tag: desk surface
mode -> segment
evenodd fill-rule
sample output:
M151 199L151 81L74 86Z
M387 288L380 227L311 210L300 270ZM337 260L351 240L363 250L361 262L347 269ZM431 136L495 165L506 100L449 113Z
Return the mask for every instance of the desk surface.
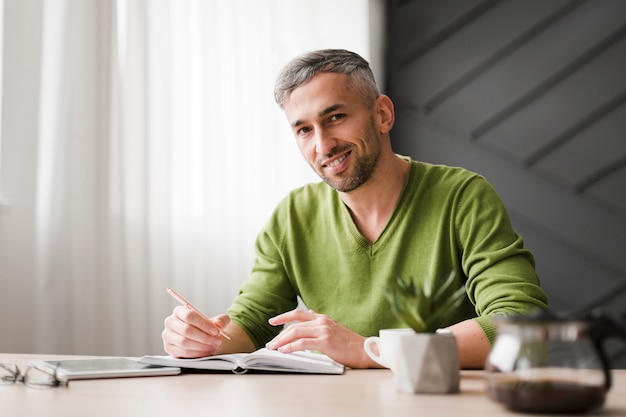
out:
M459 416L469 417L520 416L524 414L510 412L487 397L482 371L462 371L461 393L449 395L414 395L397 393L393 384L391 371L386 370L347 370L344 375L251 374L244 375L224 374L184 374L176 376L71 381L69 386L50 389L35 389L19 384L0 386L0 415L29 417L54 416L70 417L177 416L193 417L215 415L256 417L357 416ZM626 370L613 370L614 385L608 395L604 407L596 414L604 416L626 416ZM67 356L0 354L0 361L17 363L23 370L31 359L51 360Z

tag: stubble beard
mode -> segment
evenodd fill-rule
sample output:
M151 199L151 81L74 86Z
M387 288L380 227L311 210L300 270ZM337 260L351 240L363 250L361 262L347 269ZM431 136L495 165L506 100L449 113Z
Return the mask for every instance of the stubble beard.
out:
M370 152L364 155L358 155L355 151L355 147L345 147L333 149L329 156L331 157L336 154L351 149L352 151L351 157L354 158L352 174L348 173L331 178L323 174L323 169L317 170L322 180L335 190L341 192L348 193L355 190L366 183L370 180L376 167L380 154L380 145L378 139L374 133L375 126L372 119L369 129L365 133L364 143L370 147Z

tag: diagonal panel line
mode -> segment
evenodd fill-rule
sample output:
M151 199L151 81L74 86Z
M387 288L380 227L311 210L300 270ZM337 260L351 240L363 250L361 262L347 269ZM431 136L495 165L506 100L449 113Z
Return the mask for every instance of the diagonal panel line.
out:
M469 135L473 140L477 140L486 133L535 100L544 94L556 85L612 46L626 36L626 23L594 47L590 49L585 53L535 87L518 100L488 119L473 130Z
M626 154L623 157L611 164L608 164L601 169L597 171L593 174L589 176L582 181L577 184L575 188L576 192L581 193L600 181L607 176L617 171L626 165Z
M576 135L581 132L624 103L626 103L626 90L619 94L576 123L570 128L552 139L548 140L546 144L529 155L524 161L527 166L532 166L563 145Z
M610 301L616 298L626 292L626 281L616 288L612 289L602 296L596 299L579 309L571 313L574 316L582 316L600 307Z
M398 65L399 68L411 63L427 52L441 43L451 35L476 19L502 0L486 0L457 19L452 22L437 34L423 44L417 49L411 53L408 53Z
M517 50L539 34L579 6L583 3L583 0L574 0L550 14L517 37L508 43L456 80L451 83L427 101L424 106L424 112L427 113L431 112L449 98L476 79L489 69Z

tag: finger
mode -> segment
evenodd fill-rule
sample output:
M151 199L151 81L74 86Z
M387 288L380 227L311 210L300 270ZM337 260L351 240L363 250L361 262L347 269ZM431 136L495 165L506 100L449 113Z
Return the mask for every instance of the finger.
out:
M317 350L318 348L316 339L310 338L303 338L294 340L281 346L275 349L282 353L291 353L299 351L310 350Z
M178 343L181 341L175 336L171 337L165 337L163 340L163 346L165 351L172 356L179 357L184 357L191 358L209 356L214 355L217 351L219 346L215 345L211 345L199 344L192 341L186 340L182 343Z
M316 340L313 336L312 338L289 338L275 339L270 342L266 345L266 349L275 350L285 353L289 353L302 350L311 349L315 349L317 344Z
M221 314L217 316L216 316L211 319L212 323L221 330L222 329L223 329L230 323L230 319L228 315L226 314Z
M187 311L176 312L165 320L165 327L164 336L169 337L170 343L180 346L187 346L193 344L198 347L201 345L210 346L218 345L222 341L219 337L219 331L213 324L202 318L198 320L197 313L187 309L182 308ZM211 334L210 329L214 330L215 334Z
M166 353L173 357L178 358L197 358L201 357L212 356L217 353L217 348L208 349L203 350L187 349L174 345L170 345L164 342L164 349Z
M185 337L167 328L163 331L162 335L164 350L171 355L175 357L197 357L213 355L217 350L220 344L220 340L201 342Z
M313 320L317 317L316 313L312 310L305 311L297 309L279 315L269 319L269 323L276 326L285 324L291 322L297 321L302 322Z
M219 336L221 327L219 327L225 318L219 315L217 319L217 325L215 319L210 319L198 312L183 306L177 306L174 310L174 315L181 321L196 328L201 332L213 337Z
M324 328L317 323L312 321L301 323L291 325L268 343L267 348L273 350L277 350L284 353L287 353L304 350L320 350L324 347L328 340L327 333Z
M320 328L314 321L309 321L292 324L279 333L276 337L266 344L266 348L274 350L278 350L282 347L301 339L310 339L312 340L318 338L320 333Z

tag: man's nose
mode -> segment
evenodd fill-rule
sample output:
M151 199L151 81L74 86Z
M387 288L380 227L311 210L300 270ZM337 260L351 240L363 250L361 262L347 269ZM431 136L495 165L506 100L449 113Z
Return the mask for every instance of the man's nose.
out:
M332 150L336 147L337 141L334 136L324 129L318 129L316 132L316 143L315 145L317 154L322 155L326 155L330 154Z

